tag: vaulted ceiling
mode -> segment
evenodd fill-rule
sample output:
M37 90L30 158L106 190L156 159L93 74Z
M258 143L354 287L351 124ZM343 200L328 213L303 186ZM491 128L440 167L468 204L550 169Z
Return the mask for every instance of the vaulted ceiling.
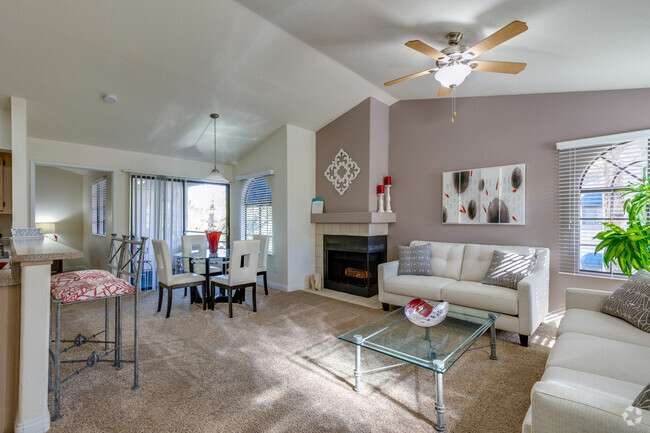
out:
M432 60L402 45L410 39L420 39L439 49L446 47L444 36L448 31L463 31L465 43L469 46L514 20L526 21L530 30L483 55L480 59L528 62L528 68L518 75L473 72L458 89L457 96L468 96L650 87L649 27L650 2L643 0L482 0L457 0L452 2L436 0L183 0L76 0L42 1L0 0L0 96L20 96L28 100L28 136L196 159L212 160L212 130L197 142L209 119L209 112L218 112L218 156L221 163L233 162L286 122L315 131L370 95L388 104L403 99L436 97L437 85L432 76L424 76L385 89L384 81L432 67ZM116 94L119 102L108 105L101 100L104 93Z

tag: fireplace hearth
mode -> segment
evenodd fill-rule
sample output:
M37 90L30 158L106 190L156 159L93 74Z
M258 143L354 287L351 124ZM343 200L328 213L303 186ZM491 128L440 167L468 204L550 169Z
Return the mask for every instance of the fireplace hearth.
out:
M335 290L359 296L370 297L378 294L377 277L377 266L386 261L387 236L368 236L324 235L323 239L324 279L324 287Z

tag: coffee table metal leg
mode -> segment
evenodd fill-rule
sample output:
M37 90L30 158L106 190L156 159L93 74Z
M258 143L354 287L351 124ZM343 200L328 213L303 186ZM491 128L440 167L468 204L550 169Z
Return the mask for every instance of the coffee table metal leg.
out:
M359 393L361 390L361 377L362 373L361 366L361 345L355 345L356 350L355 363L355 369L354 373L355 377L355 385L354 390ZM354 335L354 339L360 342L362 339L362 335Z
M493 323L490 328L491 340L490 346L491 348L491 352L490 359L493 360L498 360L496 353L496 331L495 324Z
M435 407L437 414L437 420L434 427L436 431L441 432L445 432L446 428L444 424L444 416L445 408L443 394L443 374L437 372L435 373L436 387L436 398Z

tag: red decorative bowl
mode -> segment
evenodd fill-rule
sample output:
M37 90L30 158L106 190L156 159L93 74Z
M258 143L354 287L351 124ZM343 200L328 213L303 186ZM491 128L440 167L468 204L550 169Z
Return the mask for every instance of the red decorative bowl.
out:
M442 322L447 316L449 308L449 305L446 301L436 305L432 305L421 299L417 298L409 302L404 308L405 314L409 321L410 321L416 325L424 327L432 327Z

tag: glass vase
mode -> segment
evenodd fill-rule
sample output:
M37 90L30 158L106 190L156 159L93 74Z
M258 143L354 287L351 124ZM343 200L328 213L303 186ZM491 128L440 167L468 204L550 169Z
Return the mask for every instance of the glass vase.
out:
M206 234L208 241L210 253L216 253L218 249L218 245L220 237L222 233L223 232L219 231L206 230Z

